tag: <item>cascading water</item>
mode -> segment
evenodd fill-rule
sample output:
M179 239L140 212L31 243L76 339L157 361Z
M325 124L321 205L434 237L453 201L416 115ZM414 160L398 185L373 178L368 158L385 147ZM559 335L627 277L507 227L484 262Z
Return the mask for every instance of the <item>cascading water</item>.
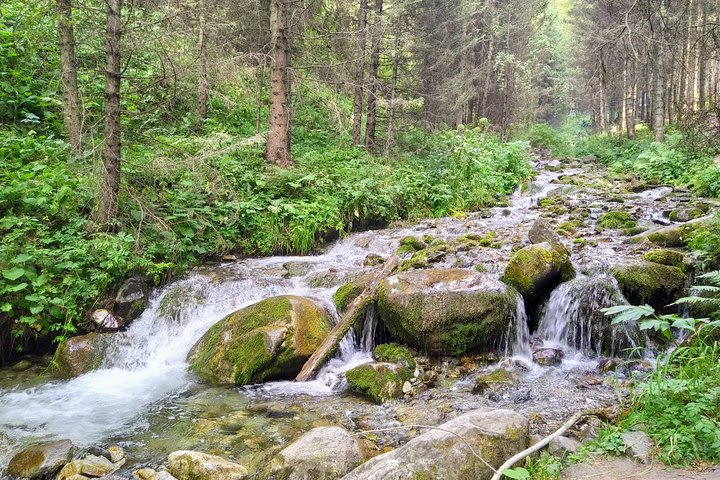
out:
M523 298L518 293L516 310L514 316L515 339L512 345L512 355L525 360L532 361L532 352L530 346L531 337L529 330L529 321Z
M615 278L609 275L580 276L559 286L552 292L540 321L536 335L547 347L560 348L569 353L595 356L605 353L614 356L624 349L637 347L637 329L635 325L624 325L610 326L610 319L599 310L609 307L628 303L623 295Z

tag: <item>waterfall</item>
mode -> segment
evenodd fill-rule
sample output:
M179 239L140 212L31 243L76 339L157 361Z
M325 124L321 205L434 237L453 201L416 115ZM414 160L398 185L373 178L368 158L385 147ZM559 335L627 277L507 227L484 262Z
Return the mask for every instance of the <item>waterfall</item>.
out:
M622 349L637 347L637 325L611 325L611 319L605 316L600 310L612 306L628 303L620 290L616 280L610 275L591 276L580 276L557 287L551 294L538 327L537 336L546 346L560 348L590 356L595 356L603 354L616 355Z
M518 294L517 298L516 309L514 316L515 339L512 345L512 356L519 357L531 361L532 359L532 352L530 346L529 320L526 312L524 300L521 295Z

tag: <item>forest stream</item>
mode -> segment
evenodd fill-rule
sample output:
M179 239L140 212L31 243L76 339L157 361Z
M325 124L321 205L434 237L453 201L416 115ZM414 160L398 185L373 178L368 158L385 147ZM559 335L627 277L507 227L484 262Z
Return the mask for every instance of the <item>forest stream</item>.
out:
M546 435L578 409L612 413L630 375L644 375L653 367L653 344L638 331L625 326L613 327L599 309L627 303L632 291L619 284L612 272L642 261L643 254L657 247L644 240L649 232L681 225L669 219L669 213L698 209L714 212L718 202L691 196L688 192L664 186L638 189L632 184L609 181L605 169L593 161L555 161L539 155L534 161L536 176L509 198L507 205L489 208L457 218L445 217L352 234L323 248L319 255L252 258L199 267L180 279L154 291L148 309L124 331L113 333L101 367L70 380L53 380L47 372L47 359L27 360L0 371L0 470L22 446L42 440L68 439L84 450L121 446L128 456L119 473L143 467L159 468L172 451L195 450L231 458L253 471L263 468L277 452L314 427L337 424L352 432L375 430L368 445L378 453L398 447L423 431L402 425L437 425L473 410L485 407L511 409L529 418L531 434ZM404 238L413 237L429 245L439 239L450 248L439 249L416 270L462 268L497 282L518 245L527 245L530 228L545 222L568 250L576 275L557 286L536 305L526 304L519 295L505 334L493 340L497 356L489 353L457 356L417 355L415 368L400 397L377 405L347 390L346 371L371 360L374 345L392 340L375 308L369 307L362 330L348 332L336 354L310 382L277 381L235 388L202 384L187 369L186 359L192 347L220 318L269 297L287 294L318 299L336 316L333 295L340 285L378 269L369 259L392 256ZM600 228L598 221L608 211L629 213L638 223L631 229ZM600 420L581 423L576 433L579 438L592 435ZM645 344L641 358L629 359L629 350Z

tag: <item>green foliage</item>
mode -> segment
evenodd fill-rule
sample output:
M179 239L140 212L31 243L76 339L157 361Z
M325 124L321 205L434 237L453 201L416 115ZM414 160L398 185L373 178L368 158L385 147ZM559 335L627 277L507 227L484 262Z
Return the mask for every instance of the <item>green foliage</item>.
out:
M563 464L561 459L552 455L547 452L543 452L537 459L529 460L526 465L529 476L523 478L529 478L535 480L554 480L559 479L563 469Z
M707 263L714 264L720 257L720 215L715 215L713 218L694 229L690 235L688 246L698 254L701 261Z
M533 124L522 137L528 140L533 147L537 147L546 148L553 157L567 157L573 155L573 149L569 138L559 129L554 128L546 124Z

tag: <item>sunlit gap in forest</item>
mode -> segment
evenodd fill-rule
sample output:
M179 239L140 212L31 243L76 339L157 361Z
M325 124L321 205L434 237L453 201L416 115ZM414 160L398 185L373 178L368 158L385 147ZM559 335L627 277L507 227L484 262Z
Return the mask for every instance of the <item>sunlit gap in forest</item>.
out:
M40 480L433 479L717 479L720 475L720 0L417 0L264 1L76 0L5 0L0 9L0 477Z

